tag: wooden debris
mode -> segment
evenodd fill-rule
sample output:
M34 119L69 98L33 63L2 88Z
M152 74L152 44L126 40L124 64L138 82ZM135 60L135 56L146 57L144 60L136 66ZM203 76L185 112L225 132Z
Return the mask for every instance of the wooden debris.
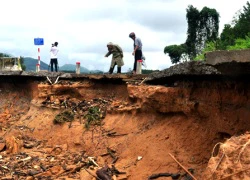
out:
M107 136L112 137L118 136L122 136L129 135L127 133L123 134L116 134L116 132L109 132L108 131Z
M108 153L112 158L113 159L112 164L116 163L119 157L115 156L115 154L113 154L117 151L111 149L108 147L107 146L107 151Z
M95 175L85 168L83 169L88 172L88 173L94 177L99 180L104 180L102 179L101 179L97 176Z
M239 171L229 175L222 178L219 180L225 180L237 174L241 173L250 169L249 167L244 169L243 169Z
M111 177L108 166L106 166L102 168L97 170L96 174L98 175L96 176L102 180L111 180Z
M170 156L181 168L187 173L195 180L197 180L184 166L179 162L178 162L174 156L170 153L169 154Z
M93 157L88 157L88 160L93 163L96 167L99 167L99 165L95 162Z
M170 173L157 173L159 174L154 174L150 176L149 176L148 180L160 178L158 177L171 177L172 174Z

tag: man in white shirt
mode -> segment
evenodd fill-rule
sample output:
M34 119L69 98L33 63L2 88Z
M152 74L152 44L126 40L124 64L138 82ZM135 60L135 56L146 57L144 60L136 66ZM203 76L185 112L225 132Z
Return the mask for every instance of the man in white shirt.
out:
M59 51L57 45L58 47L58 42L56 42L53 44L52 45L50 52L51 57L50 62L51 68L51 72L53 72L53 66L55 66L55 70L56 72L58 71L57 66L58 68L58 61L57 57L58 51Z

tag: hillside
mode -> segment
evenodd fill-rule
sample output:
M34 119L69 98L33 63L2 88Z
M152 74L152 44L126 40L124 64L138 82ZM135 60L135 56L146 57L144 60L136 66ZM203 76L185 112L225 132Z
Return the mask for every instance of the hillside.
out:
M38 60L33 58L28 57L24 57L24 64L26 67L26 71L36 71L36 65L38 62ZM48 64L47 64L42 61L40 61L40 70L48 70Z
M37 59L32 58L28 57L24 57L24 64L26 67L26 71L36 71L36 65L38 61ZM72 64L64 64L64 65L59 67L59 71L70 72L74 73L76 69L76 65ZM102 71L98 70L89 70L86 68L81 66L81 70L80 68L81 73L89 74L90 73L95 74L99 74L103 73ZM47 66L50 66L42 61L40 61L40 70L48 70L49 67Z
M72 64L65 64L58 69L61 71L68 71L71 72L69 71L75 72L76 70L76 65ZM90 71L86 68L81 66L80 68L80 72L83 73L89 73Z

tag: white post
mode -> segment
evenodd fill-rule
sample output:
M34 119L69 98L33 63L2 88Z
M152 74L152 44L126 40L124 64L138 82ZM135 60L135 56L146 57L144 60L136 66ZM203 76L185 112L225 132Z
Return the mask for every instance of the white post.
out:
M36 72L39 72L40 70L40 48L38 48L38 63L36 65Z
M80 74L80 62L76 62L76 74Z
M142 60L137 60L137 63L136 74L141 74L142 66Z

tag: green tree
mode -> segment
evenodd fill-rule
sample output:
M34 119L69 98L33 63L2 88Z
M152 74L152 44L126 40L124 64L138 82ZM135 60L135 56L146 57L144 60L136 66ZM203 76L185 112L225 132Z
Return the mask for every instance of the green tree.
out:
M243 6L243 11L239 13L238 20L236 20L234 28L234 32L236 36L237 34L236 38L245 38L245 37L250 31L250 5L248 1L246 5L247 6Z
M235 40L235 44L231 46L227 46L226 50L234 50L249 49L250 47L250 33L248 37L247 35L245 39L240 38ZM218 41L212 41L214 42L210 42L206 43L206 48L203 49L202 53L195 58L195 60L204 60L205 58L205 54L208 52L218 50Z
M198 53L200 53L205 47L206 42L215 41L218 39L219 23L219 13L214 9L210 9L206 7L204 7L200 13L200 21L198 33L198 37L197 38L198 44L196 45Z
M197 52L196 51L196 47L197 37L199 29L199 24L200 14L197 8L194 8L191 4L186 10L187 12L186 17L188 25L187 34L187 38L185 43L187 48L187 54L188 54L190 59L191 59L196 56Z
M250 47L250 36L246 36L245 39L241 38L235 40L235 44L233 46L229 46L228 45L227 50L236 50L245 49L249 49Z
M25 71L26 70L26 66L24 64L24 57L21 56L20 58L20 62L22 70Z
M234 45L235 41L235 37L236 39L233 28L231 25L227 24L226 24L225 23L224 28L220 36L220 40L218 41L220 41L219 45L220 43L219 48L220 50L224 50L228 48L226 47L229 46Z
M11 57L11 55L4 53L0 53L0 57Z
M164 49L164 53L167 54L167 52L170 58L172 63L174 64L179 62L184 54L186 53L186 49L185 44L180 44L182 45L174 45L166 46Z
M149 74L156 71L156 70L142 69L142 74Z
M247 37L245 36L248 36L250 32L250 5L248 1L244 7L243 5L243 11L238 11L232 21L232 25L226 24L220 36L220 43L221 41L219 48L222 49L227 49L228 46L234 46L236 42L237 39L243 39Z
M188 29L187 34L188 34L187 38L186 43L188 50L188 54L191 60L192 59L198 54L200 54L205 47L206 46L206 42L212 41L216 41L218 39L219 23L219 14L215 9L211 9L207 7L204 7L200 12L195 8L193 6L189 6L187 10L187 15L186 15L188 23Z
M205 7L199 12L198 10L191 5L189 5L187 9L186 8L187 12L186 17L188 25L187 34L187 38L185 43L180 45L170 45L165 47L164 49L164 53L169 55L172 63L176 63L180 61L184 57L188 56L188 58L193 60L197 55L202 53L202 51L206 46L206 42L213 41L217 41L218 39L219 23L219 13L214 9L212 9Z
M210 51L219 50L232 50L249 49L250 47L250 5L248 1L246 5L247 6L243 6L243 11L239 10L233 18L231 25L229 24L225 24L222 32L219 39L215 41L211 41L206 43L206 48L203 49L202 53L198 55L195 59L196 60L203 60L206 53L206 52Z
M210 41L212 42L208 42L207 41L206 46L202 51L202 53L201 53L194 58L194 60L204 60L205 58L205 56L206 52L213 51L217 50L216 49L216 41Z

